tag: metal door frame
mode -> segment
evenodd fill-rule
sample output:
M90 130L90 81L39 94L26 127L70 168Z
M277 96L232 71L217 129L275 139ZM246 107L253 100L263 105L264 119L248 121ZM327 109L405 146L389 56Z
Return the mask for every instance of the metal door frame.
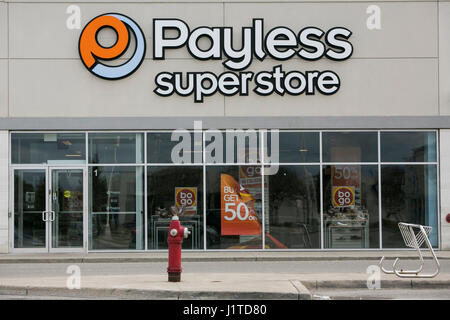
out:
M47 233L48 238L47 247L49 253L68 253L72 252L77 253L86 252L87 248L87 233L86 235L87 228L86 223L87 225L87 169L83 166L48 166L47 169L47 211L53 211L52 205L53 183L53 171L58 170L81 170L83 178L82 188L83 196L83 234L82 247L72 248L52 248L53 233L52 222L48 220Z
M85 166L59 166L55 165L51 166L38 166L12 166L10 172L10 218L10 244L9 248L11 253L66 253L75 252L73 253L87 252L88 225L87 208L88 210L87 202L87 171ZM51 222L47 220L45 223L45 247L39 248L15 248L14 245L15 234L14 213L15 210L14 205L15 188L14 173L18 170L37 170L42 171L45 175L45 188L46 192L45 201L45 211L51 211L52 183L52 170L81 170L83 174L83 246L79 248L52 248L52 227Z

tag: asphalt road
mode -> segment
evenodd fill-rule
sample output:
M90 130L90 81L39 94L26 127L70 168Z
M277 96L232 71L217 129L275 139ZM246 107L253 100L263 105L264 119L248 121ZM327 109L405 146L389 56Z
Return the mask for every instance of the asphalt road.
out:
M318 291L312 292L313 296L313 300L450 300L450 289L446 290L441 289L435 290L416 289L402 290L389 289L371 290L357 290L354 289L350 290L334 290ZM89 297L85 298L60 297L56 296L32 296L10 295L0 295L0 300L81 300L95 300L99 299L108 300L115 300L118 298L103 298L99 297L94 299Z
M344 290L340 289L312 290L313 300L450 300L450 289L384 289L382 288L377 290L357 289L346 289Z
M450 300L450 289L446 290L440 289L431 290L419 289L405 289L399 290L391 289L369 290L362 289L358 290L353 289L349 290L334 290L318 291L312 292L313 296L313 300ZM81 300L115 300L118 298L104 298L100 297L94 298L88 297L84 298L80 297L76 298L69 297L47 296L38 296L4 295L0 295L0 300Z

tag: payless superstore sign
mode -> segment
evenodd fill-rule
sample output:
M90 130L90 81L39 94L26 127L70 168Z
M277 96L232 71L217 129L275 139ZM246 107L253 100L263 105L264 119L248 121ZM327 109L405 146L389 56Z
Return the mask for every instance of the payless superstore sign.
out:
M334 94L340 89L340 77L333 70L283 70L282 63L269 70L259 72L245 71L252 63L255 58L261 61L268 57L281 61L296 59L311 61L326 59L341 61L348 59L353 54L353 47L349 39L353 32L343 27L334 27L325 31L316 27L306 27L295 32L289 28L280 26L264 32L264 19L253 19L251 27L245 27L241 29L242 44L237 48L233 45L233 27L211 27L201 26L191 30L188 24L178 19L153 19L153 60L164 60L167 51L186 47L192 57L199 60L221 60L228 71L218 74L206 71L180 72L162 72L156 75L154 93L165 98L175 94L181 96L193 96L195 102L202 103L206 97L219 93L226 96L248 96L251 86L254 93L263 96L274 94L283 95L313 95L317 94L330 95ZM80 57L88 70L95 75L104 79L115 80L129 76L139 67L145 56L145 38L141 29L131 18L117 13L109 13L94 18L85 27L80 35L79 46ZM117 34L116 43L110 47L102 47L97 40L98 31L106 27L112 28ZM117 59L127 51L132 36L137 40L133 55L122 65L108 66L105 61ZM199 40L205 38L209 41L209 47L205 49L198 46ZM175 36L167 36L172 30Z

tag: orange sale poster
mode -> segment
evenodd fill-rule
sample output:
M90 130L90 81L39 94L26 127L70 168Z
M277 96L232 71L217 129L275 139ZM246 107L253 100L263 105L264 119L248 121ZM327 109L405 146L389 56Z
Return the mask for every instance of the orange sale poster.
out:
M261 224L255 210L255 198L240 184L231 176L226 174L221 174L221 235L257 235L261 234Z

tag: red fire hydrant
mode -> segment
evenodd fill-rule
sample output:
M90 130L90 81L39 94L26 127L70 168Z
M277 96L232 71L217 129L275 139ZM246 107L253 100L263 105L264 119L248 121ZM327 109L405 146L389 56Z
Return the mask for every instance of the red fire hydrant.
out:
M178 216L174 215L171 220L169 228L168 243L168 253L169 257L168 262L168 282L180 282L182 269L181 264L181 247L183 242L183 238L187 238L190 233L190 231L186 228L181 227L181 225Z

